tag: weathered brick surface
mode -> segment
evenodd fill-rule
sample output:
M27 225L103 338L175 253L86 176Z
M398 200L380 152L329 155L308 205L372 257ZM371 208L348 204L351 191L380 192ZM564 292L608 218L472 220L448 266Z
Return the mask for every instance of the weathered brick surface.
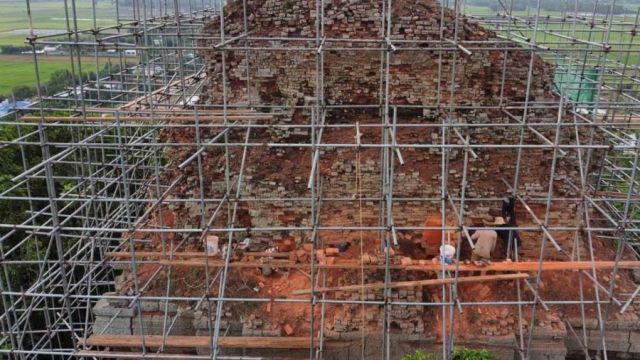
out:
M452 68L456 66L456 103L474 105L493 103L501 93L502 69L505 55L503 51L484 51L480 49L469 56L456 55L455 66L452 52L422 51L418 57L414 52L400 51L392 53L390 61L390 101L400 104L435 104L449 100ZM314 96L315 80L315 52L254 51L248 61L253 90L260 99L290 104L305 96ZM374 104L379 96L380 64L380 53L376 51L360 52L327 52L325 54L325 98L328 103ZM249 15L248 29L255 36L270 37L315 37L315 2L275 0L271 1L246 1ZM325 34L328 38L346 39L336 47L368 47L374 49L379 46L371 43L350 43L348 39L379 38L383 11L379 2L369 1L359 2L328 2L324 8ZM396 41L411 40L433 41L440 38L440 8L436 1L416 0L409 6L403 4L392 10L391 38ZM519 51L507 52L506 60L509 71L506 75L504 90L508 98L515 100L525 98L529 54ZM245 51L225 51L228 83L239 85L231 87L230 99L246 97L243 81L247 75ZM531 94L538 99L548 98L552 71L539 57L535 57L535 75ZM494 33L468 22L462 16L458 21L458 39L471 41L497 39ZM233 3L225 8L225 36L229 38L241 34L243 9L240 3ZM221 52L210 52L211 97L216 101L221 100ZM454 38L455 14L447 9L444 13L444 38ZM220 33L218 20L205 27L205 32L216 37Z

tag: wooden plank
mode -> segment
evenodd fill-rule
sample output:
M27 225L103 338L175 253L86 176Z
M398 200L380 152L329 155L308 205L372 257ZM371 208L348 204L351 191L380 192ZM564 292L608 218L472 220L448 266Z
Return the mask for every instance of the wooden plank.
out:
M494 263L485 266L467 265L459 265L458 271L464 272L481 271L516 272L520 272L537 271L539 265L537 261L530 262ZM274 261L260 262L238 261L229 263L229 267L245 268L267 266L289 268L299 268L304 269L312 267L309 263L295 263L287 261ZM592 268L591 262L587 261L572 262L556 261L544 261L542 267L542 271L588 270ZM412 270L421 271L438 272L442 270L455 271L456 265L447 265L443 267L439 264L411 265L398 265L389 265L391 270ZM195 259L193 260L158 260L157 263L163 265L194 267L205 267L205 259ZM333 264L315 264L314 268L325 269L360 269L361 265L356 262L343 262L337 261ZM640 268L640 261L620 261L617 268L624 269L629 269ZM613 269L615 262L612 261L595 261L595 269ZM220 260L208 260L208 267L224 267L224 261ZM361 266L367 269L384 269L385 265L372 265L366 264Z
M129 109L125 110L118 110L104 108L87 108L85 113L101 113L113 115L116 111L118 111L123 115L135 116L140 115L151 115L152 112L154 115L177 116L194 116L196 110L190 109L176 109L158 110L154 109L153 111L143 109L133 110ZM226 109L226 114L254 114L258 111L252 108L230 106ZM220 108L210 109L198 109L197 114L202 115L211 114L218 115L222 115L224 110Z
M438 272L443 270L467 272L480 271L515 272L524 272L537 271L539 266L538 261L528 261L526 262L496 262L483 266L460 264L457 269L455 265L427 264L390 265L389 268L393 270L410 270L434 272ZM271 260L266 262L244 261L235 261L230 263L228 267L241 268L259 267L264 266L307 269L312 266L308 263L296 263L288 261ZM542 271L588 270L592 268L592 261L544 261L542 265ZM385 265L373 264L360 265L360 261L337 258L334 264L315 264L315 268L330 269L358 269L362 267L366 269L384 269ZM157 259L156 263L169 266L200 267L205 267L205 259L170 260L154 255L153 259ZM629 269L640 268L640 261L618 261L618 269ZM612 269L615 265L615 261L593 261L595 269ZM110 252L107 256L120 259L131 259L131 254L127 252ZM207 259L208 266L213 268L224 267L224 260ZM136 256L136 260L143 260L142 256Z
M529 274L517 273L515 274L485 275L481 276L476 276L458 277L458 283L462 283L486 281L517 280L532 277ZM434 286L446 284L451 284L455 282L455 278L444 278L442 279L432 279L412 281L391 282L386 286L389 288L397 288L423 286ZM334 287L316 288L315 292L354 291L384 289L386 285L382 282L359 285L353 285ZM291 291L293 295L311 294L311 289Z
M310 337L263 337L225 336L218 339L218 346L225 348L253 348L276 349L306 349L310 348ZM210 348L211 340L210 336L168 336L163 340L163 336L159 335L144 335L144 346L155 348L160 347L164 343L165 347L174 348ZM92 335L82 342L89 346L116 347L139 347L143 346L142 337L139 335ZM318 342L314 342L315 346L318 346ZM342 342L343 345L348 343Z
M173 258L204 258L208 256L210 258L221 258L220 254L212 255L214 254L206 254L203 252L183 252L173 252ZM283 258L287 258L290 256L290 252L280 252L276 253L260 252L243 252L242 255L246 256ZM153 258L169 258L170 253L163 254L162 252L142 251L136 251L135 253L136 257ZM105 255L109 257L131 259L131 252L106 252Z
M74 357L84 358L113 359L117 359L121 360L128 359L138 359L147 360L151 359L156 360L183 360L187 359L192 360L210 360L212 355L204 355L172 353L154 353L152 357L148 353L129 351L118 351L104 350L100 351L92 350L79 350L74 353ZM268 360L299 360L300 356L294 352L288 352L292 355L288 356L283 355L275 357L269 356Z
M42 118L40 116L24 116L20 118L21 122L34 123L38 122L42 119L47 122L79 122L84 121L102 123L112 123L118 120L121 122L134 122L157 121L167 121L185 123L195 122L194 116L157 116L153 117L145 116L129 116L123 115L118 118L111 116L104 117L100 116L89 116L84 118L80 116L71 117L67 116L45 116ZM226 120L269 120L273 118L274 114L260 113L250 114L240 115L232 114L226 116ZM204 115L198 117L198 120L203 122L210 121L223 121L225 117L221 115Z

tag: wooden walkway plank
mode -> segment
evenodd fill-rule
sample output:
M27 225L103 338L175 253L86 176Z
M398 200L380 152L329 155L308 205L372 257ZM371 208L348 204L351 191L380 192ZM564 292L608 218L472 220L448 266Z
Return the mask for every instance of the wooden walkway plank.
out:
M403 265L399 264L393 264L388 267L393 270L408 270L438 272L443 270L466 272L485 271L508 272L528 272L537 271L539 267L539 261L505 262L494 262L485 266L460 264L456 270L456 265L443 265L430 263L426 264L417 264L412 264ZM170 266L199 267L204 267L206 261L211 268L224 267L225 261L214 259L204 259L204 252L197 253L191 252L186 256L194 259L169 260L163 257L162 252L136 252L136 260L142 260L148 258L155 260L154 263ZM615 261L587 261L542 261L542 271L590 270L593 266L598 270L613 269L616 265ZM296 263L286 260L272 260L263 262L253 261L235 261L230 263L228 267L237 268L243 268L267 266L287 268L294 268L307 269L312 266L308 263ZM384 269L385 265L377 264L367 264L361 265L360 261L336 258L334 264L315 264L315 268L330 269L379 269ZM619 269L631 269L640 268L640 261L620 261L616 264ZM131 252L107 252L105 256L116 259L132 259ZM181 252L176 252L172 256L182 258Z
M225 348L253 348L276 349L306 349L310 348L310 337L266 337L232 336L218 337L218 346ZM159 335L146 335L144 338L144 346L154 348L161 347L164 342L165 347L174 348L210 348L211 340L210 336L166 336L163 342L163 336ZM89 346L112 347L139 347L143 346L142 336L138 335L93 335L81 342ZM346 342L342 342L341 345L346 345ZM317 346L317 341L313 343ZM339 345L335 343L332 345Z

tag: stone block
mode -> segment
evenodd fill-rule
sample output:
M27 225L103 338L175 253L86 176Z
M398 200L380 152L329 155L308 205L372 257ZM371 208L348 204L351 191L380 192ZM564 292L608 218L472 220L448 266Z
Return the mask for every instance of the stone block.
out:
M162 335L166 329L167 335L193 335L195 332L190 319L184 319L179 317L174 320L173 316L168 316L165 323L164 315L143 315L142 320L142 328L145 334L152 335ZM138 317L131 319L132 330L133 334L138 334L142 333L141 328L140 321Z
M617 320L613 323L608 324L610 325L614 325L618 330L622 330L631 331L640 329L640 321L638 320L628 320L624 319L622 320Z
M534 339L564 339L566 335L566 330L559 330L547 327L537 326L533 328L533 335Z
M111 317L115 316L120 317L133 317L135 313L134 314L135 307L130 308L122 307L116 307L107 299L102 298L96 303L93 308L93 314L96 316L100 316Z
M634 353L640 353L640 332L636 331L633 331L629 333L629 338L630 346L628 350L629 352Z
M93 334L118 335L132 335L131 322L131 318L125 317L115 317L112 322L110 317L98 316L95 320L93 324Z
M564 338L563 341L556 341L548 340L542 341L538 340L533 342L531 346L531 353L530 360L565 360L567 353L567 349L564 343Z
M489 345L498 346L514 346L516 343L516 339L513 333L509 335L503 336L493 336L486 339L486 343Z
M174 313L177 312L178 308L178 306L175 302L169 301L164 301L160 300L158 304L159 304L159 311L164 312L165 310L165 305L167 306L167 310L166 311L170 313Z
M604 334L605 338L606 346L608 351L612 351L627 352L630 346L630 342L629 340L630 336L629 332L625 331L615 330L605 330ZM600 331L595 330L591 330L589 333L589 340L588 345L589 349L602 349L602 341Z
M159 311L159 302L156 300L141 300L140 303L141 311L144 312L155 312Z
M578 335L579 339L570 331L567 332L567 336L565 339L565 347L566 345L568 351L571 352L582 352L583 350L581 343L583 343L582 330L580 329L575 329L577 335Z

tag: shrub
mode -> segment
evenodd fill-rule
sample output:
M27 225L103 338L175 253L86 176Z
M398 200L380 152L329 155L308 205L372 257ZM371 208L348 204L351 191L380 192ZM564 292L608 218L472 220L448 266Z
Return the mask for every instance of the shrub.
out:
M493 355L485 349L479 350L463 348L456 348L454 351L451 359L454 360L498 360L498 358Z
M420 350L416 350L414 353L405 355L402 358L402 360L437 360L437 357L431 354L426 354Z
M5 55L18 55L22 53L23 52L28 52L32 51L32 48L28 46L24 46L4 45L0 45L0 53L4 54Z
M11 91L13 94L16 100L22 100L30 98L36 95L36 89L33 87L22 85L17 85L12 88Z
M50 96L62 91L68 87L73 87L74 83L74 78L71 72L67 69L60 69L52 72L47 82L44 84L43 89L44 94Z

